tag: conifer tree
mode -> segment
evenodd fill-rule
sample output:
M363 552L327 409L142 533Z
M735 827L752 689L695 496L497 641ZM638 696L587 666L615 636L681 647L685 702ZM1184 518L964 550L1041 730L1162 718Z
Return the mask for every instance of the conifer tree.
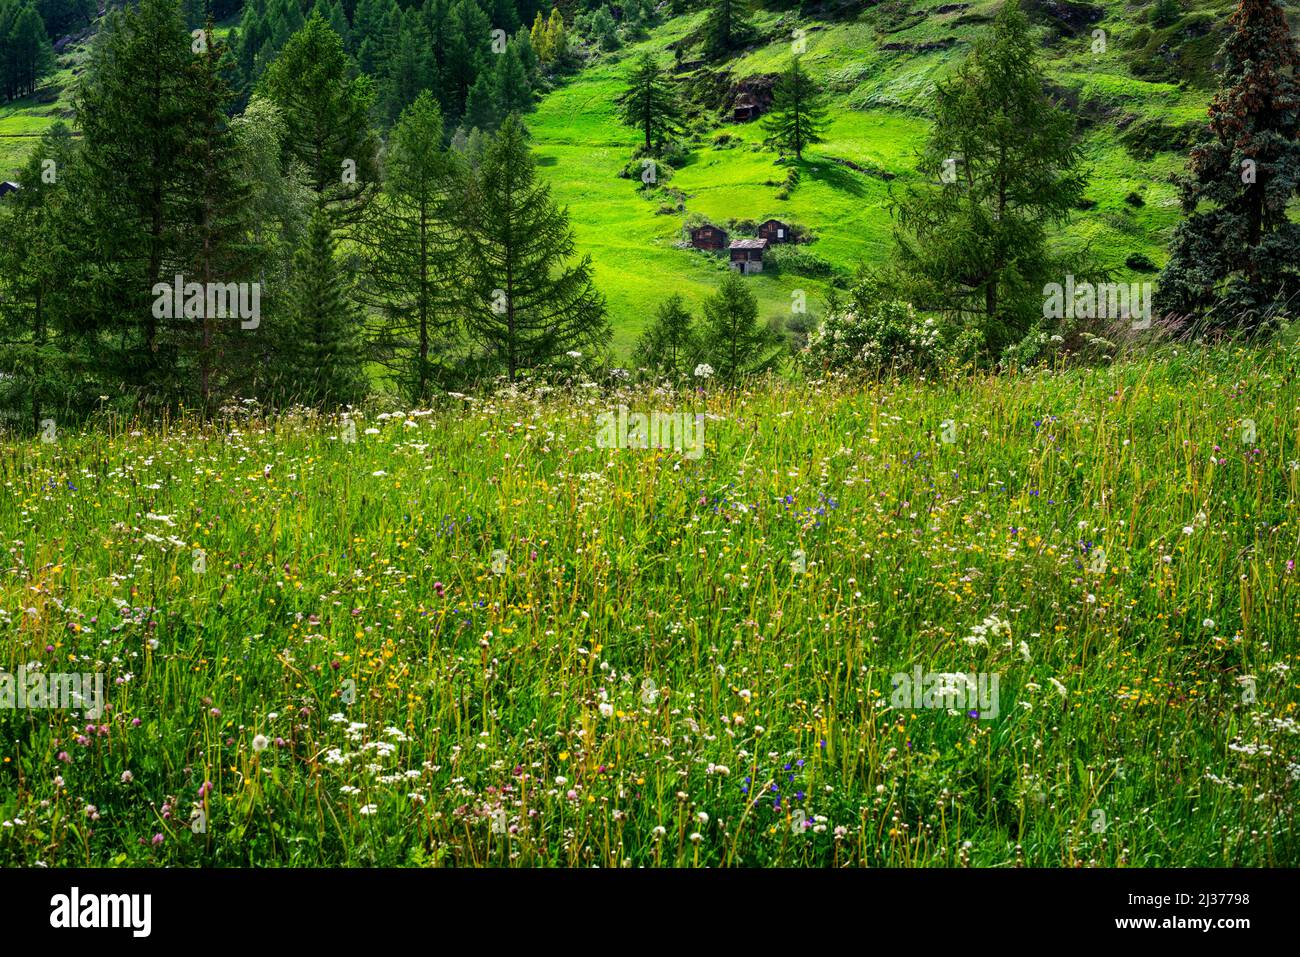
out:
M693 319L680 294L674 294L661 304L651 325L639 338L632 357L638 366L660 375L675 376L690 374L700 354L700 345Z
M1274 0L1242 0L1229 21L1230 31L1222 47L1223 70L1205 136L1192 152L1181 186L1184 220L1175 229L1169 261L1160 279L1155 302L1157 309L1191 320L1203 320L1211 327L1253 331L1280 317L1300 315L1300 222L1287 210L1300 196L1300 57L1284 8Z
M59 120L46 132L16 178L20 189L0 206L0 311L0 407L29 414L32 430L37 429L47 406L75 407L74 380L76 365L74 351L82 339L71 335L71 324L64 321L75 312L75 302L68 301L62 277L71 267L61 227L67 199L66 183L73 154L71 131Z
M412 11L407 16L401 31L394 58L387 66L382 87L382 103L384 115L388 122L394 122L405 108L411 104L422 91L431 89L436 81L436 65L426 46L418 16Z
M714 59L722 57L751 41L756 33L747 16L746 0L712 0L703 29L703 49L706 56Z
M565 352L604 346L610 335L603 299L592 284L590 256L573 263L574 243L566 212L551 199L549 186L539 181L521 120L511 116L488 148L468 194L465 238L466 274L464 312L470 334L513 381L522 372Z
M475 81L467 97L464 112L464 121L471 127L486 131L493 131L499 126L501 118L496 101L496 85L493 81L493 76L485 70Z
M459 260L461 202L465 179L459 156L443 148L443 125L435 98L426 90L402 114L390 137L383 192L371 209L357 240L364 251L364 300L379 309L384 320L375 337L375 355L390 370L410 402L426 401L433 385L446 382L463 346L457 308L458 291L456 268Z
M0 98L11 99L27 95L35 91L41 79L54 71L55 62L52 47L46 33L46 27L31 0L0 0Z
M525 74L531 84L535 78L539 67L539 59L533 47L528 29L520 27L511 41L511 45L515 47L521 63L525 70Z
M794 153L796 160L801 161L806 147L823 142L822 134L827 124L825 99L811 76L802 69L799 57L795 57L775 85L772 109L764 123L770 141L782 150Z
M287 126L289 154L307 169L319 201L339 223L352 221L378 184L377 140L368 120L375 95L371 79L358 73L343 49L341 40L321 17L315 13L302 30L294 36L261 78L261 90L282 109Z
M653 55L647 52L638 59L629 76L627 89L617 100L620 118L623 123L636 129L643 135L643 150L649 154L662 147L668 138L681 132L682 115L679 100L666 71L659 66Z
M236 58L245 83L250 86L258 78L255 71L257 55L270 36L269 26L265 18L265 0L258 0L246 4L242 11L239 30L239 42L236 48Z
M567 58L569 41L563 15L558 8L553 8L546 27L546 46L551 63L563 62Z
M363 320L352 298L349 281L337 259L330 218L319 206L312 215L303 244L295 256L288 306L282 325L274 334L277 344L273 359L274 391L282 400L329 406L354 404L363 398L367 388L363 360Z
M162 279L170 282L185 262L183 239L191 226L193 183L187 176L186 156L197 131L193 122L191 41L175 0L145 0L112 15L92 51L90 64L74 99L83 134L78 192L68 226L69 242L97 267L68 277L82 306L80 322L88 334L102 337L102 370L143 395L153 395L175 366L171 322L153 313L154 288Z
M442 83L446 98L444 104L448 117L459 119L462 115L471 88L491 53L491 28L487 17L475 0L458 0L450 9L448 35L444 55Z
M515 0L491 0L489 7L489 16L492 28L503 30L508 36L520 26L520 21Z
M954 322L975 324L986 356L997 359L1006 347L1020 341L1042 318L1042 288L1058 271L1047 249L1047 227L1063 222L1080 199L1086 181L1075 136L1075 119L1048 101L1038 57L1039 44L1015 0L1007 0L989 32L980 37L950 80L938 83L934 108L935 120L918 167L928 183L908 190L895 206L899 264L918 306L945 314Z
M760 373L772 367L780 356L779 339L770 329L759 322L757 299L737 270L728 270L714 295L704 301L704 319L700 333L701 352L722 381L733 381L744 376Z
M256 273L256 251L249 238L248 206L249 188L242 178L238 145L229 128L227 110L233 96L223 63L227 51L208 20L204 26L206 39L190 63L189 121L193 128L181 161L180 175L190 185L187 193L190 201L189 226L180 236L178 267L189 282L221 285L223 302L220 309L212 296L200 317L176 325L177 360L172 395L194 393L200 409L207 410L239 389L255 355L262 289ZM256 304L257 312L244 317L237 306ZM242 283L245 288L230 295Z
M512 44L507 47L506 51L498 56L493 83L494 101L498 115L503 117L512 114L523 114L532 107L532 93L527 74L517 47Z
M531 43L539 59L542 64L549 64L554 57L548 41L547 27L543 14L539 11L536 16L531 27L530 36Z

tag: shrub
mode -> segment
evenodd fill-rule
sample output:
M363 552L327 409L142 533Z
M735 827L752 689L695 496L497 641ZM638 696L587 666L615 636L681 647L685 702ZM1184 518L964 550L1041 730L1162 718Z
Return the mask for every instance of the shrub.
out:
M766 259L780 271L813 278L830 278L836 271L831 263L817 254L790 244L780 244L770 247L766 252Z
M876 280L861 280L852 290L847 303L832 303L823 324L810 336L807 348L800 355L801 364L810 372L860 371L878 375L887 370L918 371L934 367L945 355L940 326L933 317L919 317L911 304L885 295Z

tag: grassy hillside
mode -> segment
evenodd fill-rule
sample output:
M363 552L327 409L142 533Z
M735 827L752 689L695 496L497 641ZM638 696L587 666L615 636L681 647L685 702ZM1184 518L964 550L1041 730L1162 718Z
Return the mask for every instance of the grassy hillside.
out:
M37 92L30 96L8 103L0 104L0 179L7 179L13 176L23 164L45 131L57 120L73 121L72 96L75 77L79 74L86 55L85 49L79 46L57 57L58 69Z
M710 291L722 267L720 257L673 248L687 214L698 213L718 222L780 216L804 225L817 239L809 249L848 274L860 261L879 262L891 248L890 192L912 178L916 153L928 130L927 112L935 81L949 73L999 6L1000 0L953 4L936 1L877 5L850 19L826 22L767 12L755 16L764 40L721 67L731 83L781 71L791 59L794 30L806 30L803 62L833 95L833 122L825 143L810 151L788 200L781 197L788 170L760 146L764 138L759 122L734 124L714 113L698 117L698 144L685 165L661 186L685 193L684 212L658 212L673 203L663 189L644 195L639 181L618 178L636 148L637 135L618 123L612 107L632 58L649 49L670 60L669 46L698 28L703 13L674 19L656 29L648 40L602 57L561 90L545 98L529 122L558 198L569 204L581 248L593 255L601 288L609 298L619 348L626 350L664 295L677 290L696 303ZM1183 149L1167 150L1180 127L1203 119L1212 84L1203 50L1218 43L1217 34L1199 39L1200 59L1168 66L1167 75L1188 77L1182 84L1139 75L1151 57L1133 43L1152 31L1143 24L1151 6L1110 2L1097 7L1103 18L1074 35L1058 33L1061 20L1037 12L1052 86L1083 118L1083 140L1093 180L1087 194L1094 207L1079 211L1062 239L1071 246L1090 244L1102 262L1128 277L1125 260L1136 252L1161 265L1169 231L1177 218L1176 193L1167 176L1183 166ZM792 290L805 289L814 312L825 281L767 273L749 278L766 317L789 318ZM1187 7L1188 36L1197 35L1207 14L1219 26L1231 4L1216 0ZM1106 31L1106 52L1093 53L1093 28ZM1180 51L1181 32L1160 31L1166 45ZM687 73L683 82L700 83L700 74Z

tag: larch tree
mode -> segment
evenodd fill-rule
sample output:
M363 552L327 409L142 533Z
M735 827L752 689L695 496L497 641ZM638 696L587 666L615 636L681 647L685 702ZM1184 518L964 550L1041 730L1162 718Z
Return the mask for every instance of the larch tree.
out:
M773 367L781 355L779 337L759 321L757 299L737 270L728 270L715 293L704 301L704 316L700 336L703 356L722 381L734 381L742 377L760 373Z
M638 340L632 356L638 367L660 374L674 377L687 374L693 369L700 352L700 345L693 318L680 294L674 294L661 303L650 326Z
M643 137L643 150L648 154L660 149L670 137L681 132L682 114L679 98L665 70L659 65L652 54L647 52L636 61L628 77L627 87L617 100L619 116L623 123L637 130Z
M510 117L488 147L466 201L464 314L470 334L513 381L523 372L568 351L605 346L610 336L604 300L592 285L590 256L574 261L575 247L567 212L555 204L548 185L538 181L525 130L518 117Z
M371 78L360 74L343 49L342 40L316 12L301 30L294 34L277 59L266 70L261 79L261 91L282 110L288 133L287 147L291 156L307 169L319 203L339 223L353 221L378 186L378 141L368 119L376 96Z
M363 301L377 309L381 317L374 336L374 355L389 371L406 397L414 403L428 399L434 385L444 385L454 373L452 366L462 351L463 339L459 321L457 268L460 260L461 203L466 174L458 155L443 147L443 126L440 112L432 93L424 92L403 113L390 136L383 192L372 206L357 239L364 256Z
M952 321L976 325L985 354L997 359L1005 348L1018 342L1043 318L1042 289L1057 267L1047 248L1048 227L1064 222L1081 197L1087 176L1081 171L1074 118L1048 100L1038 59L1039 45L1015 0L1008 0L985 35L981 36L952 78L937 85L932 128L917 168L928 182L909 189L895 205L898 266L913 288L909 291L919 307L943 313Z
M769 141L784 151L792 152L797 160L802 160L804 151L807 147L823 142L822 134L827 127L827 109L825 99L815 81L802 67L799 58L795 57L775 85L772 109L764 121L764 126L769 135Z

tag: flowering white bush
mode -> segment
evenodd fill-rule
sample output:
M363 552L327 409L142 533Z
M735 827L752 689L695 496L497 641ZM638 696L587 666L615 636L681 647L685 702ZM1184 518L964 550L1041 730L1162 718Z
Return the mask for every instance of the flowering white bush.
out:
M855 369L876 373L892 367L902 370L924 369L937 364L944 354L942 330L934 318L918 316L912 304L884 296L874 282L860 283L853 291L849 302L831 310L820 327L810 335L808 346L799 356L807 369L821 371L849 371Z

